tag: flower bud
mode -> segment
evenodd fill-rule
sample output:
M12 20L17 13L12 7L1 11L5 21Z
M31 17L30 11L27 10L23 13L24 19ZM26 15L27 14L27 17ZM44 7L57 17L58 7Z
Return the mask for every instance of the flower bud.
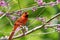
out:
M21 15L23 12L21 9L19 12L18 10L16 14L18 15Z
M36 11L38 9L34 6L32 9L32 11Z

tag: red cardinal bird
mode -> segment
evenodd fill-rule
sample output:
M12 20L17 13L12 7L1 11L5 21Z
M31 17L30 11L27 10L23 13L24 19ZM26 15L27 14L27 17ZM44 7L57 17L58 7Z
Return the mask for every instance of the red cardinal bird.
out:
M17 19L14 25L14 28L8 40L12 40L12 38L15 32L18 27L22 28L24 24L25 25L26 25L28 18L28 13L26 12L24 12L21 17ZM23 34L24 36L24 31Z

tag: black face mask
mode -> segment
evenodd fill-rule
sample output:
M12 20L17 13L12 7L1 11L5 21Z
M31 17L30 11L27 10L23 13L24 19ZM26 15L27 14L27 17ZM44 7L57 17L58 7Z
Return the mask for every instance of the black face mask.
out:
M27 17L28 17L28 15L24 16Z

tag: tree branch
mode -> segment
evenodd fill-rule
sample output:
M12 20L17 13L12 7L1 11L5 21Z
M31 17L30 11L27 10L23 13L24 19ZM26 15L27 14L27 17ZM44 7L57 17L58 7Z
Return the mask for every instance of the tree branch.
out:
M37 30L44 27L46 24L55 18L59 16L60 16L60 13L57 14L49 20L44 24L40 26L38 26L25 33L25 35L27 35L35 31L36 30ZM13 39L15 39L23 36L23 34L19 34L19 35L13 37Z
M46 27L51 28L55 27L60 24L53 24L51 25L46 25ZM39 26L38 26L31 30L26 33L26 34L30 32L35 29L36 31L36 29L41 27L43 25ZM37 33L36 36L38 34L38 35L41 34L47 34L55 32L56 31L52 31L52 32L41 33ZM4 36L6 37L1 37L0 39L3 40L4 39L8 40L9 36ZM14 36L13 39L23 36L23 34L19 34L21 35ZM0 31L0 32L5 33L1 31ZM36 34L32 34L33 35L35 35Z
M6 14L7 13L3 14L0 18L1 20Z

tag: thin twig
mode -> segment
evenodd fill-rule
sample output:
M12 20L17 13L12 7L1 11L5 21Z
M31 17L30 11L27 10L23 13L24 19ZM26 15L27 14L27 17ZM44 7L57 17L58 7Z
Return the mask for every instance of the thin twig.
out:
M6 17L8 21L9 21L11 26L13 27L13 25L11 21L8 17Z

